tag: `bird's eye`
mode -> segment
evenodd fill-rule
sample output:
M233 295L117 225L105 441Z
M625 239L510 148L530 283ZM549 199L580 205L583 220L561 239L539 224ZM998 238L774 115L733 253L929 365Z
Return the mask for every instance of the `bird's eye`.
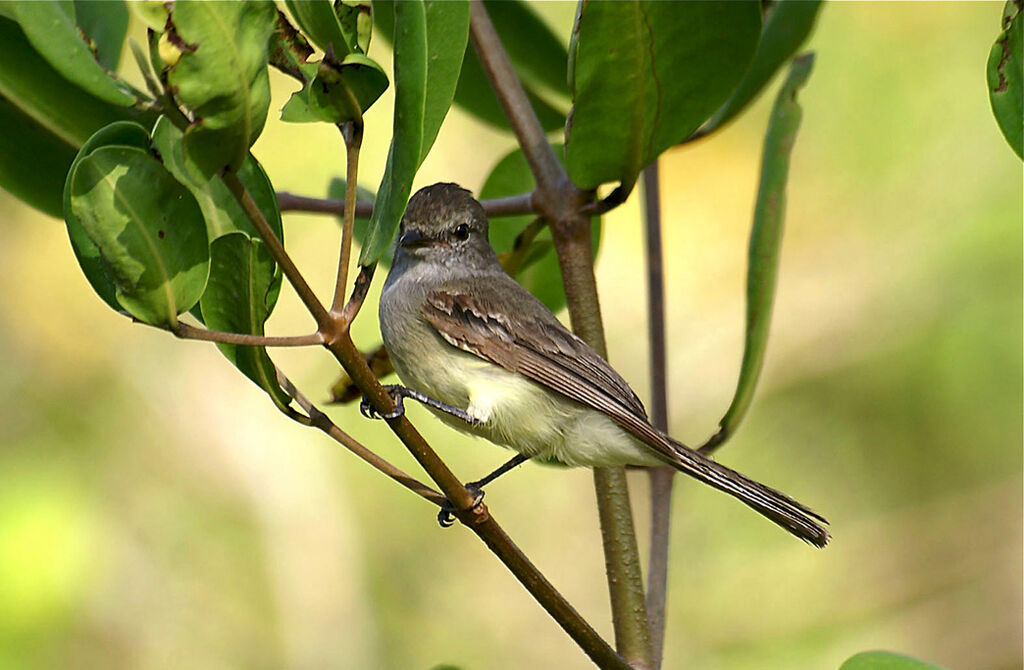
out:
M455 228L453 232L455 237L461 240L465 240L469 238L470 232L470 227L466 224L460 224Z

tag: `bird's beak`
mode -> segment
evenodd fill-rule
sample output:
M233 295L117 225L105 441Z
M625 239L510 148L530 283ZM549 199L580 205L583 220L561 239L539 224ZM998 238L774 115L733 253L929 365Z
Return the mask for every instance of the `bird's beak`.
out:
M429 240L417 229L410 229L401 235L398 246L411 248L416 247L423 246L429 243Z

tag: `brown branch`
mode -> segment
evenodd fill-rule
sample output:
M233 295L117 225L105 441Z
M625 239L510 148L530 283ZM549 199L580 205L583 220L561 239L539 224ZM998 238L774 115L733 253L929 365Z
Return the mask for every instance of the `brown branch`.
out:
M222 176L223 181L242 208L248 218L253 224L274 259L281 267L285 275L302 301L313 316L321 331L330 321L329 314L310 287L286 251L280 240L269 225L248 191L235 172L225 172Z
M294 211L329 214L341 216L344 214L346 199L325 199L302 196L279 190L276 194L281 212ZM356 202L355 213L357 218L368 218L372 215L373 207L373 202Z
M656 160L644 169L642 176L645 201L646 244L651 392L650 414L653 425L660 430L668 433L664 285L660 197L658 165ZM651 523L651 531L646 600L653 654L653 668L660 668L663 659L672 484L675 471L672 467L649 468Z
M289 379L278 370L278 381L282 388L291 396L308 415L309 425L320 430L376 469L408 489L434 504L440 506L445 502L444 496L396 467L367 448L333 423L330 418L316 407L305 395L298 391Z
M403 414L386 420L390 427L437 485L459 519L474 531L591 659L602 668L629 668L626 664L545 578L503 531L484 504L466 489ZM390 414L394 409L394 401L376 378L350 337L350 327L361 306L373 268L366 268L360 273L352 298L341 312L327 312L313 294L236 175L225 174L224 179L285 273L316 320L328 348L381 416ZM350 186L356 183L355 173L351 164L348 170ZM348 199L353 203L346 213L350 220L355 209L351 194Z
M323 337L319 332L300 336L289 336L279 337L234 333L198 328L178 321L171 332L180 339L207 341L225 344L271 347L292 347L318 345L323 344Z
M346 199L324 199L300 196L284 191L280 191L276 193L281 212L289 211L319 213L344 216ZM488 217L516 216L535 213L533 202L533 192L528 193L480 201ZM355 218L368 218L373 215L373 202L356 202Z
M594 193L582 191L572 184L558 161L514 71L481 0L472 0L470 29L472 42L523 151L537 184L533 199L537 212L549 220L562 274L573 330L605 357L606 350L594 275L589 218L581 214L581 209L593 201ZM594 474L617 648L621 656L632 664L649 668L652 656L639 558L624 468L597 468Z
M481 0L471 0L470 37L481 64L488 76L537 182L538 190L545 194L553 192L566 182L567 178L527 97Z
M358 160L363 134L362 118L338 126L342 133L346 146L346 203L348 203L344 210L339 262L331 312L336 313L342 308L348 277L354 228L358 165Z

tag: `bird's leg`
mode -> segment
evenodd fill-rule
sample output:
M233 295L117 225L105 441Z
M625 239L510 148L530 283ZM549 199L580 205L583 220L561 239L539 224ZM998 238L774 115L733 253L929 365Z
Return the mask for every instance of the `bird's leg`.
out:
M483 487L502 475L527 461L530 457L521 454L517 454L513 458L508 461L491 473L479 480L465 484L468 490L478 490L482 491Z
M522 454L518 454L485 477L476 481L467 483L464 487L474 495L474 507L482 502L484 495L483 487L495 479L518 466L530 458ZM446 500L438 514L438 521L441 526L447 528L454 524L454 509L450 502Z
M401 417L404 413L404 398L411 398L423 404L456 417L473 426L479 425L480 421L464 410L430 397L412 389L399 385L385 385L384 387L395 403L395 408L387 414L380 415L372 405L365 395L360 404L360 412L368 418L378 418L391 419Z

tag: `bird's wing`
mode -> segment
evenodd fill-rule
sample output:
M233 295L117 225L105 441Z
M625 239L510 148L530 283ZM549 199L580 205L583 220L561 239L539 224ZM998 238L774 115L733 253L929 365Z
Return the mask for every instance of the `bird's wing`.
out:
M475 282L472 294L456 289L442 289L431 291L424 306L424 317L449 344L524 376L567 397L604 414L673 461L677 460L676 452L663 435L651 426L642 403L622 377L586 343L563 326L540 304L513 313L497 306L508 302L501 299L503 291L524 290L517 285L507 285L499 279Z
M452 288L430 291L423 309L425 318L449 344L524 376L567 397L606 415L680 470L735 497L802 539L820 547L828 542L829 534L821 524L827 521L812 510L782 493L748 478L667 437L650 424L642 404L623 379L589 346L562 326L541 304L526 300L526 306L512 314L496 307L510 302L502 297L507 291L525 291L510 278L475 281L472 294Z

